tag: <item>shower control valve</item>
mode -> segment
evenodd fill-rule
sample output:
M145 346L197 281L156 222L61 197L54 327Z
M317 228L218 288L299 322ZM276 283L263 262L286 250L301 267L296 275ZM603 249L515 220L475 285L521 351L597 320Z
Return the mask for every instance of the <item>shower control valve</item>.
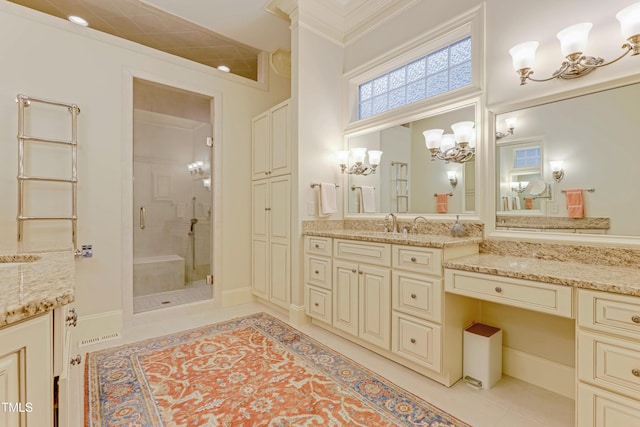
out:
M90 244L86 245L82 245L81 253L81 257L84 258L92 258L93 254L92 245L88 245Z

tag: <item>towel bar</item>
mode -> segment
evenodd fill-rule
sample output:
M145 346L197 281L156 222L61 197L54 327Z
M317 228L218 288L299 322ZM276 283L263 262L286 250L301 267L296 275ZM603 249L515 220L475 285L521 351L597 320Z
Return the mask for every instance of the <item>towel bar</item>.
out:
M320 185L320 183L318 183L312 182L310 185L311 188L319 187ZM339 185L335 184L335 187L337 188L341 187Z
M447 193L446 194L450 197L454 196L453 195L453 193L451 192ZM437 197L438 195L438 193L436 193L435 192L434 197Z
M582 191L591 192L595 192L595 188L591 187L589 188L581 189ZM564 193L566 192L566 189L562 189L561 192Z

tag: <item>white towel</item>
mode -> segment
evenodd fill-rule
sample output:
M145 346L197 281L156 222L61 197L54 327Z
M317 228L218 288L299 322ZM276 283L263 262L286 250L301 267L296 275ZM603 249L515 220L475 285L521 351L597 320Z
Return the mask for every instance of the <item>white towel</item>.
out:
M367 213L372 213L376 212L376 207L375 188L371 186L361 186L362 212Z
M335 184L329 183L320 183L319 200L319 209L320 215L324 216L333 214L337 212L337 207L336 188Z

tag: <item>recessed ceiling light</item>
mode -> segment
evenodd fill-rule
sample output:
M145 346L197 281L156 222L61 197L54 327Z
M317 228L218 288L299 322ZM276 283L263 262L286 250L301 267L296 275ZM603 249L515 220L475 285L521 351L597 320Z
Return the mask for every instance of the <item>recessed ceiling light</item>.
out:
M73 15L69 15L71 16L68 16L68 20L76 24L87 27L88 26L88 22L84 19L78 16Z
M229 67L224 65L221 65L216 68L219 70L225 72L230 72L230 68Z

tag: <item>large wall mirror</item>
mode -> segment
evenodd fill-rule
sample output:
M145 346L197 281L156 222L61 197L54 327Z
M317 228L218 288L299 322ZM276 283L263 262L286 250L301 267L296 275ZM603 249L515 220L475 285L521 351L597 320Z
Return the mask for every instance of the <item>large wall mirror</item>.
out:
M640 237L640 200L636 187L640 179L639 154L640 132L640 82L523 109L496 114L496 229L596 234ZM518 119L511 134L505 120Z
M475 159L463 163L447 162L440 160L431 160L431 155L425 144L424 131L435 128L443 129L445 133L452 133L451 125L458 122L469 121L478 123L477 102L471 102L448 109L442 109L434 113L426 113L413 117L409 120L381 126L374 131L364 130L346 135L347 149L362 147L368 150L379 150L383 152L379 165L374 174L364 176L352 174L348 176L345 192L345 214L351 216L393 212L403 214L443 215L450 214L474 214L476 210L476 172ZM475 134L480 135L476 125ZM441 203L446 198L446 207Z

